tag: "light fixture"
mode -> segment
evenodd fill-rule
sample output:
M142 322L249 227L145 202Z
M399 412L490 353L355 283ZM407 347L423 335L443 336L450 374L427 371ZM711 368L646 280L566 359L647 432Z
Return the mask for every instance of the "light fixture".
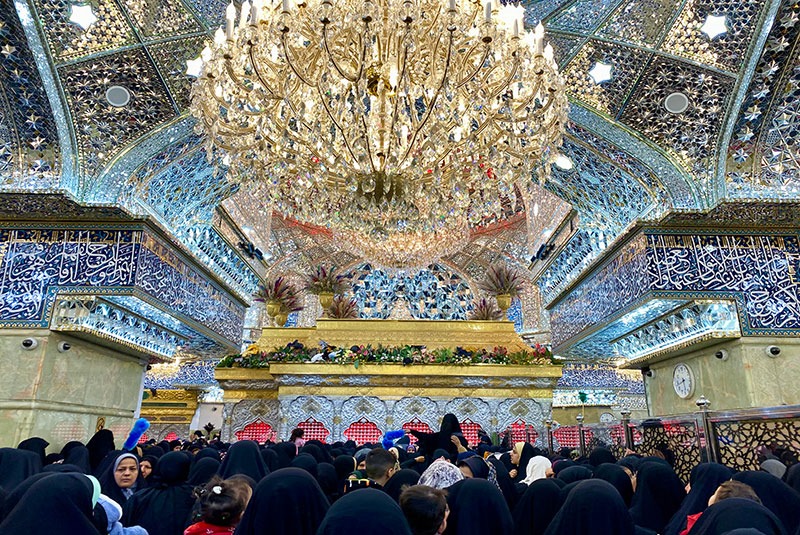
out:
M541 25L528 32L523 26L524 8L490 0L297 0L267 1L244 2L238 13L233 3L227 7L226 24L203 51L204 68L193 89L191 111L198 120L198 131L207 135L207 152L220 148L231 157L231 175L265 184L268 198L277 212L301 221L363 235L458 232L463 220L472 225L505 215L530 188L532 172L545 181L562 139L568 108L564 85Z
M588 73L589 75L596 84L598 84L611 80L612 76L612 72L613 66L602 62L598 61L593 66Z
M109 87L106 91L105 96L108 103L115 107L124 107L129 104L131 97L130 91L126 88L122 86L115 85Z
M566 171L572 170L574 166L571 159L563 154L558 154L555 160L555 165L559 168Z
M716 15L708 14L700 30L701 32L707 35L709 39L713 40L714 38L727 32L726 17L725 15Z
M200 57L192 60L186 60L186 69L185 74L190 77L197 78L202 74L203 63L203 59Z
M70 11L69 22L76 25L84 31L87 31L98 19L92 9L91 5L78 5L72 4L70 7Z
M664 106L667 111L674 114L680 114L686 111L689 106L689 99L684 93L678 92L674 92L667 96L664 101Z
M371 260L383 268L406 270L423 269L443 258L456 253L465 246L470 236L468 225L462 220L460 225L453 225L452 227L433 232L412 231L391 233L374 230L370 233L343 230L334 232L334 240L341 249Z

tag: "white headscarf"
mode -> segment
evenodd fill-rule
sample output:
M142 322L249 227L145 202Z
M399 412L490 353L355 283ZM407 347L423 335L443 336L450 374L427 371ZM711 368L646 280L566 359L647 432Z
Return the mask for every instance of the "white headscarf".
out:
M526 468L526 476L522 483L529 485L534 481L546 478L546 470L551 467L551 461L543 456L534 456L529 461Z

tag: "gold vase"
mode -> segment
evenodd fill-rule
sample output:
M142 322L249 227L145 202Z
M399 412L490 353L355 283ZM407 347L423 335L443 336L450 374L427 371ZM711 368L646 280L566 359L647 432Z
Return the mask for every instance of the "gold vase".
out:
M320 304L323 310L323 317L328 317L328 312L333 302L334 296L334 292L319 292L318 296Z
M279 312L275 317L276 326L279 327L283 327L286 323L288 319L288 313L283 312Z
M278 300L269 300L266 305L266 312L269 317L273 318L280 312L281 304Z
M497 294L496 297L497 304L499 309L505 314L508 309L510 308L511 304L512 298L510 294Z

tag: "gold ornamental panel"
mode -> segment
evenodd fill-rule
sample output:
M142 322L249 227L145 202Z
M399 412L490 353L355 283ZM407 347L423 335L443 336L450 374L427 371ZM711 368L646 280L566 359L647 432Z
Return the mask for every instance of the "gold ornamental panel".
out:
M471 349L491 349L498 346L505 347L512 352L532 349L518 335L514 329L514 324L509 321L457 321L403 320L329 319L319 318L316 328L265 328L257 344L262 351L268 351L296 340L306 345L317 345L321 339L331 345L341 347L356 345L390 346L423 345L430 349L463 347Z

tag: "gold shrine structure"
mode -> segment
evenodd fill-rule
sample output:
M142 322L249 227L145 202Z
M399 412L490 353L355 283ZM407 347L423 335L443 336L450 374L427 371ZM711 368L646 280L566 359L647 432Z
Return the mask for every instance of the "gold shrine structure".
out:
M250 425L270 426L277 439L286 439L293 427L306 427L324 435L328 441L346 440L355 433L372 433L376 436L403 427L437 430L443 414L452 412L471 429L481 428L489 433L500 432L512 426L525 426L542 439L546 435L544 421L551 416L552 392L561 376L561 367L556 365L470 364L466 365L378 363L362 362L358 365L317 362L275 362L264 368L216 368L215 377L224 391L223 440L245 436ZM319 319L316 328L265 328L257 344L262 352L297 341L307 346L317 345L322 339L331 346L348 347L355 345L389 346L424 345L430 349L463 347L469 349L504 347L513 352L531 349L516 333L509 321L349 320Z

